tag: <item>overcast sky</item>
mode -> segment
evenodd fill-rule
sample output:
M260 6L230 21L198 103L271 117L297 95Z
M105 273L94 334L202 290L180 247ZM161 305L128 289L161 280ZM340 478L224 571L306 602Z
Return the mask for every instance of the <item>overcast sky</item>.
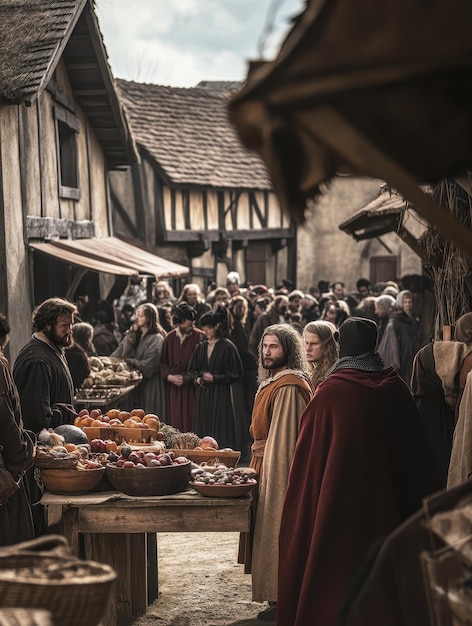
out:
M246 75L246 64L248 59L261 58L270 59L274 57L284 36L290 27L290 18L301 10L305 4L304 0L136 0L96 0L98 18L114 76L118 78L158 84L186 87L195 86L200 80L243 80Z

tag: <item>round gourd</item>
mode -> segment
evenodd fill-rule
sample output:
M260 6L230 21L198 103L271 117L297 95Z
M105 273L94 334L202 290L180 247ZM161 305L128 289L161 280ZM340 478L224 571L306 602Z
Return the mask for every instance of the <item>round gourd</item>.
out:
M88 440L87 436L82 429L73 425L65 424L59 426L54 429L54 432L64 437L65 443L83 444L87 444Z

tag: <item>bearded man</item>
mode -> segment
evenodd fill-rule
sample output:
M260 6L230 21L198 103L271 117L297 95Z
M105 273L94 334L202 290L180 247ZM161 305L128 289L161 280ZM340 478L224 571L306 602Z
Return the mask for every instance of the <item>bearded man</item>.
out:
M165 337L162 349L159 368L162 379L167 382L168 400L168 412L170 424L182 432L193 432L193 424L195 408L195 386L187 371L189 361L195 349L204 336L203 332L195 327L196 310L183 300L172 309L172 321L175 327Z
M74 387L64 351L72 343L72 326L77 309L74 304L59 298L49 298L35 308L32 315L32 321L34 332L30 339L20 351L15 361L13 375L19 394L25 428L38 433L44 428L54 428L65 423L73 423L75 415L72 407L74 400Z
M290 465L299 431L299 419L311 397L311 388L309 382L309 369L303 342L298 332L287 324L276 324L265 328L259 344L259 386L254 403L250 432L254 440L250 465L259 475L259 489L255 520L252 558L250 552L250 538L243 535L240 547L240 560L246 564L246 571L252 573L252 597L255 602L269 601L269 606L258 614L258 620L276 620L278 545L279 528Z
M364 318L350 317L339 328L340 357L332 371L318 387L312 400L301 417L301 428L292 464L280 528L279 587L277 617L282 626L337 625L340 611L361 564L375 545L421 507L422 499L442 487L436 460L408 386L392 368L386 368L376 351L377 329L375 322Z
M74 304L59 298L49 298L35 308L32 315L32 321L34 332L30 339L20 351L15 361L13 375L18 390L25 428L33 431L38 434L43 428L55 428L62 424L72 424L76 415L73 405L74 399L74 387L64 351L72 343L72 327L77 310ZM39 502L43 493L35 481L33 470L29 470L27 477L32 507L35 536L39 536L46 532L46 522L44 508Z

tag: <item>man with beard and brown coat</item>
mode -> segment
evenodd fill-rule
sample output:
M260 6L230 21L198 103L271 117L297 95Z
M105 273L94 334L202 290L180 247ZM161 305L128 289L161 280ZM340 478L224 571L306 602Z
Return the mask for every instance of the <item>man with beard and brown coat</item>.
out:
M30 339L20 351L15 361L13 372L13 377L18 390L25 428L31 430L37 434L44 428L55 428L60 425L73 423L76 413L73 407L74 397L74 387L64 351L72 343L72 327L77 310L74 304L59 298L50 298L35 308L32 315L32 321L34 332ZM41 494L30 471L28 478L33 506L33 513L36 536L45 531L45 520L42 506L38 504Z
M310 624L336 626L341 608L363 561L374 546L420 508L423 498L442 487L435 457L409 389L393 368L385 368L375 349L378 326L371 320L353 317L346 320L339 330L340 357L332 371L318 387L313 398L301 417L300 432L291 468L280 528L279 561L279 578L277 616L280 626L306 626Z
M70 411L74 401L74 388L64 351L72 343L72 326L77 309L74 304L59 298L50 298L35 308L32 317L34 333L30 339L20 351L14 363L13 375L19 394L25 428L37 433L44 428L54 428L65 423L73 423L74 416Z

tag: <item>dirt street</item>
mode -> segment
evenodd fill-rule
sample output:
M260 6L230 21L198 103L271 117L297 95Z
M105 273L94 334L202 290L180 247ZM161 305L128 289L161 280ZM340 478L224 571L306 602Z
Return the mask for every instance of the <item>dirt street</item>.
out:
M258 612L268 605L251 601L251 576L244 573L244 566L237 564L239 533L213 533L158 533L159 598L148 609L146 614L133 621L134 626L254 626L269 622L260 622L255 619Z

